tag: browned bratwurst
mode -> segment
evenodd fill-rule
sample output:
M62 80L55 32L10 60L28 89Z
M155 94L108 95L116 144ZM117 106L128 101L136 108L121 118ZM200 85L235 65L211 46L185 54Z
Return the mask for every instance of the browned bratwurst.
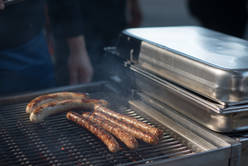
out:
M106 114L128 124L133 125L138 128L145 132L150 133L152 135L154 135L160 138L162 136L163 132L163 131L148 124L142 122L135 119L119 113L113 111L101 105L98 105L96 104L94 109L98 111Z
M26 112L29 113L30 113L36 108L43 104L48 103L54 101L59 101L67 99L84 99L88 98L86 94L81 93L69 92L58 92L56 93L52 93L40 96L37 97L32 100L27 104L26 108Z
M101 104L105 105L108 103L104 100L88 99L66 99L68 100L55 101L40 105L40 106L34 109L30 115L30 121L36 123L43 121L45 118L51 115L64 112L69 111L73 109L88 109L92 110L93 109L95 104Z
M95 135L96 136L106 145L110 152L116 152L120 150L120 148L119 144L113 136L109 133L99 126L91 122L86 118L82 117L80 114L73 112L68 112L66 116L67 118L68 119L76 123L85 128Z
M97 110L96 110L92 113L103 118L120 127L135 137L142 140L147 143L152 144L157 144L159 142L159 138L156 136L149 133L147 133L137 128L132 125L125 123L115 118L108 115Z
M87 113L83 113L82 116L86 118L92 122L95 123L103 128L107 131L114 135L115 136L125 144L128 148L133 149L137 148L138 147L138 143L134 136L131 135L118 126L100 117L89 112L85 112Z

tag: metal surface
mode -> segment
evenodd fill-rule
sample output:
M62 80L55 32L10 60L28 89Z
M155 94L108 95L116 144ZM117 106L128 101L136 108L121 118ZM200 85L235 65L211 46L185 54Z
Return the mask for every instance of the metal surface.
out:
M107 85L100 84L96 87L90 86L89 91L85 85L80 89L79 87L75 88L67 87L62 88L65 92L66 90L87 92L92 98L98 98L105 99L109 102L112 109L163 129L164 133L162 138L159 144L153 146L140 142L140 147L136 150L129 150L121 143L122 150L118 153L110 153L102 142L89 132L81 127L66 119L64 114L53 116L48 118L43 122L39 124L34 124L29 121L29 117L25 112L25 107L28 101L30 101L28 94L24 95L27 99L26 100L22 97L16 97L14 104L10 101L2 100L9 104L2 104L0 107L1 114L0 115L0 152L1 156L0 161L0 165L119 165L117 164L126 165L150 164L165 160L175 158L182 156L192 156L196 153L203 151L200 145L194 145L178 134L176 134L171 130L150 116L141 114L129 108L127 103L127 99L120 96L109 89ZM217 149L216 145L212 145L204 151ZM41 92L34 93L37 95L43 94ZM229 151L228 146L224 150ZM53 91L49 90L49 94ZM21 102L17 102L19 98ZM226 160L222 162L226 164ZM31 96L34 97L33 93Z
M198 96L190 92L167 81L156 76L152 75L145 71L134 66L131 67L135 74L136 84L136 88L140 91L168 105L176 110L182 114L188 117L202 125L215 131L222 132L234 132L246 130L248 129L248 111L245 109L240 109L240 107L245 107L247 106L242 106L231 108L225 108L218 104L205 99Z
M154 165L182 166L180 165L188 166L206 166L210 164L215 166L220 165L224 165L235 166L239 165L240 161L240 154L241 150L240 143L228 137L220 135L216 133L199 126L199 125L189 119L186 118L177 113L174 109L155 100L144 94L138 94L139 98L138 100L132 101L129 102L133 109L138 110L152 117L173 131L173 132L178 133L193 145L197 145L198 149L200 147L205 150L200 153L196 153L193 157L189 156L183 156L179 158L159 161ZM214 147L219 147L215 150L211 150L210 149ZM227 147L230 146L229 150L222 147ZM211 151L206 151L206 149L207 149ZM225 162L227 158L228 162Z
M247 132L242 132L231 134L226 135L229 136L229 137L234 139L240 142L241 144L241 151L240 166L247 166L248 164L248 132L246 131Z
M247 166L248 164L248 137L246 134L246 137L240 138L239 139L240 143L241 141L241 148L242 146L241 153L240 166Z
M234 105L246 102L248 101L248 90L247 86L248 78L248 69L247 65L248 61L248 43L247 41L209 30L198 27L167 27L163 28L146 28L128 29L123 32L123 36L127 38L126 41L133 41L126 47L130 50L129 55L129 59L138 65L151 72L174 82L182 86L222 104ZM133 44L139 44L139 46L130 46Z

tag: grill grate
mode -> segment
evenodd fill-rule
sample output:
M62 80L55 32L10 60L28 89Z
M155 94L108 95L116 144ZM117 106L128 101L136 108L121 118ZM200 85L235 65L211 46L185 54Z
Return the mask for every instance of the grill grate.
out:
M56 116L50 117L45 121L39 124L33 124L29 121L28 116L25 112L26 103L22 103L11 105L0 106L0 120L1 124L0 129L0 165L58 165L88 165L92 166L109 165L119 165L117 164L130 165L149 163L156 160L170 158L194 153L192 148L183 143L183 139L176 136L168 129L147 116L138 114L134 111L128 108L120 98L111 93L93 93L91 97L98 98L103 98L112 103L117 103L119 104L109 106L113 109L123 114L129 115L142 121L156 126L164 130L164 134L163 137L158 145L149 145L140 141L139 144L139 148L135 150L129 150L121 143L122 150L117 153L110 153L102 142L88 131L70 121L65 118L65 114L61 114Z

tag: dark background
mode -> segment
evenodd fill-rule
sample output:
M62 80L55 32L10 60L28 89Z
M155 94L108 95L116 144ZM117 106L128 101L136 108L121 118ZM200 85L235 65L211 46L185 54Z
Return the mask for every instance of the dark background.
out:
M142 26L148 27L159 26L172 26L191 25L199 25L199 23L192 17L190 15L188 11L186 3L188 1L184 0L139 0L140 4L143 14L143 21ZM248 39L248 37L247 30L246 29L246 33L245 38Z
M140 4L143 14L143 22L142 26L168 26L189 25L196 25L198 24L196 20L190 16L189 12L188 12L186 4L186 0L139 0Z

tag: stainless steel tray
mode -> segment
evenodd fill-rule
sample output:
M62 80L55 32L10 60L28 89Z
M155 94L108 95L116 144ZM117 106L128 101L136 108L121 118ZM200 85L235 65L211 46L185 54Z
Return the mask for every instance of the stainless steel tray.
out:
M123 33L130 41L135 39L136 43L140 44L138 52L135 46L130 46L130 60L137 65L155 74L172 81L177 84L213 100L223 105L236 105L248 102L248 42L244 40L199 27L190 26L186 27L176 27L154 28L146 28L126 29ZM134 57L133 58L135 51L138 57Z
M234 132L246 130L248 129L248 112L247 105L243 105L228 107L224 107L221 105L202 98L196 95L163 79L162 79L134 66L130 66L131 70L135 72L136 86L137 90L171 107L177 111L181 114L214 131L227 133L228 132Z

